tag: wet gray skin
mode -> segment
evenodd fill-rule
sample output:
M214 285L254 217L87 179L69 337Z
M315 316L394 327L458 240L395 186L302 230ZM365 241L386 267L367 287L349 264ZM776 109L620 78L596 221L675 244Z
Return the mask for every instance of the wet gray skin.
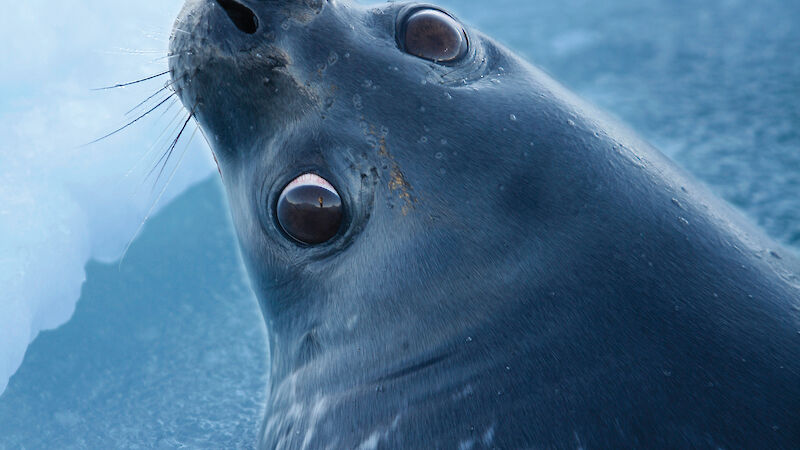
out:
M652 148L489 38L464 24L469 49L453 61L439 63L407 54L400 38L410 6L397 2L368 8L345 1L301 0L189 0L179 18L171 41L170 71L183 104L194 113L218 161L247 268L267 323L272 364L260 448L297 448L750 447L789 448L800 443L800 281L797 261ZM324 244L308 246L291 239L276 221L276 204L284 185L309 171L328 180L340 194L345 215L339 233Z

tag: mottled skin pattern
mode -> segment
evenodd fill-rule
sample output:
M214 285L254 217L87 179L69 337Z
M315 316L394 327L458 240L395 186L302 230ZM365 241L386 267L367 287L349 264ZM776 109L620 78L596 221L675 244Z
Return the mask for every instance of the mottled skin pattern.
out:
M242 33L215 0L189 0L177 22L172 44L171 72L183 104L195 114L219 162L245 260L267 324L272 363L260 448L586 448L610 447L790 448L800 445L800 285L797 261L655 150L489 38L468 27L471 54L457 65L440 65L405 54L395 42L396 20L405 4L394 3L368 8L340 0L239 0L259 17L255 34ZM275 222L275 201L285 183L307 171L317 172L337 187L348 213L342 233L325 245L304 248L286 237Z

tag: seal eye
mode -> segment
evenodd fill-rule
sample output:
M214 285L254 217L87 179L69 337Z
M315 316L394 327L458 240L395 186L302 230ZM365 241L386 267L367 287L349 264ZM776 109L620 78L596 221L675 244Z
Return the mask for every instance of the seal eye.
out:
M464 29L454 18L441 11L433 9L421 9L412 13L406 18L403 30L403 34L400 40L405 51L410 54L436 62L451 62L457 60L467 52L468 42Z
M301 243L309 245L321 244L333 238L339 231L343 217L343 211L341 199L335 188L326 180L315 174L304 174L290 182L283 190L278 200L277 209L277 218L280 225L289 236Z

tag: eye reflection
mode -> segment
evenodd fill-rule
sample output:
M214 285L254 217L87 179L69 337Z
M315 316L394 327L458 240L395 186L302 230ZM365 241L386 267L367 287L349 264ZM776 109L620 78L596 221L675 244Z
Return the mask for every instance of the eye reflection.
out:
M301 243L309 245L317 245L328 241L338 234L344 214L340 196L334 187L326 180L318 175L309 173L300 176L288 184L281 193L277 205L277 215L278 221L283 230L292 238Z
M433 9L422 9L413 13L406 19L404 27L403 45L406 52L419 57L437 62L446 62L453 61L463 56L469 47L464 29L455 19L441 11Z

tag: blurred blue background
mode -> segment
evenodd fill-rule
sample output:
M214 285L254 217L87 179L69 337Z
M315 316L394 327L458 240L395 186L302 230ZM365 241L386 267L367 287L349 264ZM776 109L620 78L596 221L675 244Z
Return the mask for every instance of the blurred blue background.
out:
M121 263L117 260L161 190L143 181L156 156L135 165L172 118L168 115L92 147L75 149L123 121L125 111L163 84L99 93L88 89L164 71L166 38L181 1L102 2L93 0L70 5L34 0L9 6L1 21L0 81L0 199L0 281L11 288L0 297L0 383L22 363L0 398L0 448L252 447L265 396L267 357L263 323L240 263L222 189L200 139L188 147L187 156L160 205L162 211L149 220ZM785 0L634 1L542 0L442 1L463 20L500 40L589 100L616 115L786 245L800 248L800 89L800 2ZM65 324L40 334L23 353L38 331Z

